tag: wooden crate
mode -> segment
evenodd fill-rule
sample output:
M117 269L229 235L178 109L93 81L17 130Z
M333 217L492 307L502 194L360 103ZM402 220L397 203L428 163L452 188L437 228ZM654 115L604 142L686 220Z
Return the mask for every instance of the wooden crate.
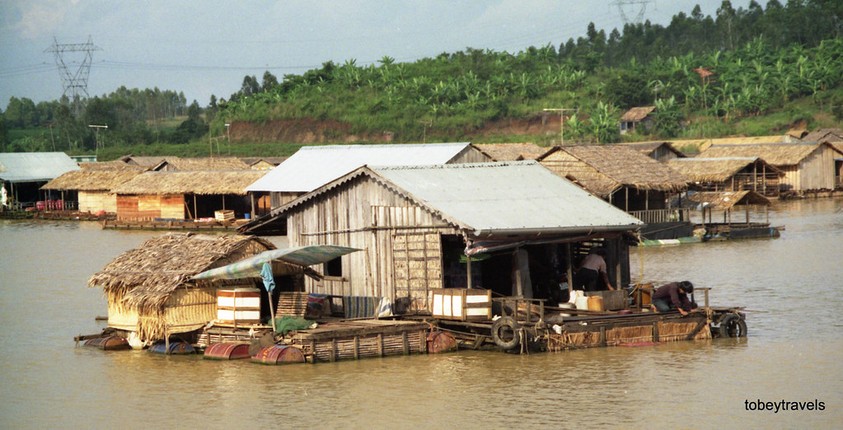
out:
M219 210L214 212L216 220L222 222L227 222L232 221L235 219L235 215L233 210Z
M483 289L443 288L441 289L432 289L431 314L435 318L464 321L483 321L491 319L491 291Z
M236 288L234 289L223 289L217 290L217 316L216 320L217 324L239 326L260 324L260 290L255 288Z
M601 296L603 299L603 308L610 311L626 309L628 308L627 295L625 291L621 290L608 290L604 291L588 292L587 291L586 296Z

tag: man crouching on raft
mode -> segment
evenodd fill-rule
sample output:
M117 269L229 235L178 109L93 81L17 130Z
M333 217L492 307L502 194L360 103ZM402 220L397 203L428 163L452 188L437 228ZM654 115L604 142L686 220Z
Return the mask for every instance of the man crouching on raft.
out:
M661 286L656 289L652 297L653 310L657 312L666 312L674 309L678 310L681 315L685 316L693 309L697 307L696 303L690 300L687 295L693 292L693 284L687 281L669 283Z

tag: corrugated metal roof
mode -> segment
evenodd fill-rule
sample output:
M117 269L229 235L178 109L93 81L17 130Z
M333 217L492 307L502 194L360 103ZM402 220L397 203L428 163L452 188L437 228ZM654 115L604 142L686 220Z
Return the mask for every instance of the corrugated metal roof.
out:
M21 182L32 182L49 181L67 172L80 169L76 162L63 152L42 152L38 153L0 153L0 177L3 181L16 183Z
M466 229L473 229L476 235L492 233L544 230L550 231L625 230L642 224L640 220L615 207L567 180L558 176L534 161L502 163L483 163L409 167L368 167L375 173L407 193L409 197L437 211L446 219Z
M458 143L426 144L348 145L305 146L260 179L247 187L247 191L278 192L309 192L364 165L380 165L385 166L446 164L471 144L467 142Z

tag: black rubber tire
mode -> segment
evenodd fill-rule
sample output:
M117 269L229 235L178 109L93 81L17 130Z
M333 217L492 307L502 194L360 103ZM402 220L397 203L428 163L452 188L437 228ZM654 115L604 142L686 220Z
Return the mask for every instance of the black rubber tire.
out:
M745 320L735 313L725 315L721 319L719 329L720 337L727 338L742 337L746 337L747 333L747 326Z
M504 316L495 321L492 326L491 333L493 340L497 346L504 350L511 350L517 348L520 343L519 325L517 323L512 317Z

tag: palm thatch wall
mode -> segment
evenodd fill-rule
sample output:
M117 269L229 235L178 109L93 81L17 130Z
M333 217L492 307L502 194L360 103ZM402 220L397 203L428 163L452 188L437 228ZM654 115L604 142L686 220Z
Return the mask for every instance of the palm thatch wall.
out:
M128 331L136 331L142 341L152 341L163 338L170 334L189 332L204 325L213 319L216 312L215 291L214 286L206 283L198 284L189 278L203 271L232 263L276 247L266 240L250 236L234 235L215 236L187 233L170 233L148 240L137 248L123 253L90 278L88 282L89 287L103 288L108 304L109 326Z

